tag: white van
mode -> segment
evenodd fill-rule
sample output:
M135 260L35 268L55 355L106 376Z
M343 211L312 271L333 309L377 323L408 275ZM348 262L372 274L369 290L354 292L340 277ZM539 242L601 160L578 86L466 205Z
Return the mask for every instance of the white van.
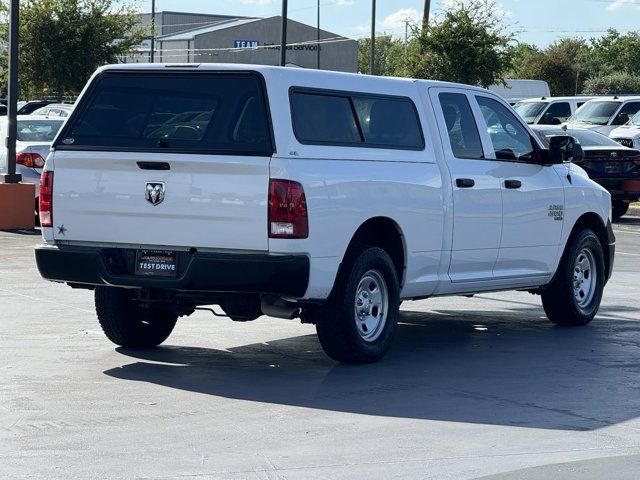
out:
M532 98L520 101L513 106L516 111L528 124L555 125L559 125L563 123L581 107L584 103L596 97L585 97L581 96L569 97L544 97Z
M178 318L206 305L218 305L232 320L250 321L264 314L314 323L324 350L333 358L345 362L372 362L382 357L392 342L401 300L515 289L540 294L548 318L559 325L585 325L594 318L612 268L614 253L610 195L569 160L581 161L582 151L571 136L553 136L547 149L503 99L487 90L465 85L264 66L220 64L178 65L137 64L102 67L94 74L53 145L42 176L40 203L43 244L36 249L37 266L44 278L95 291L97 317L107 337L117 345L156 346L169 336Z
M587 102L581 107L569 119L565 124L569 128L584 128L593 130L608 136L611 132L619 126L626 124L640 109L640 96L613 96L611 97L598 97Z
M518 102L529 98L540 97L547 97L551 96L550 88L547 82L543 80L521 79L505 79L506 85L499 84L495 84L488 87L489 90L499 95L505 99L512 105Z

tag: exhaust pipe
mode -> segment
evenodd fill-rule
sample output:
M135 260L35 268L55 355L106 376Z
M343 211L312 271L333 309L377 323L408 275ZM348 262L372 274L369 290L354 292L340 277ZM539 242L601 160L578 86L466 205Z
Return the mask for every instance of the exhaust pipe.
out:
M263 314L268 316L290 320L299 317L302 309L296 304L271 295L266 295L262 297L261 304L261 309Z

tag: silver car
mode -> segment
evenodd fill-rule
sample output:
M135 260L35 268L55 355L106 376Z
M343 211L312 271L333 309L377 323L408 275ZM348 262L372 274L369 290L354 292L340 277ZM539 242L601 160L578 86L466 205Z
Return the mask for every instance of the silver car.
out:
M73 104L50 104L37 109L30 114L33 115L46 116L53 117L68 117L73 108Z
M22 177L23 183L34 183L36 187L36 199L39 195L39 183L42 169L54 138L65 119L30 115L22 115L18 117L17 141L16 145L17 161L16 170ZM7 165L7 148L3 145L0 149L0 171L6 171ZM7 117L0 117L0 138L5 138L7 134Z

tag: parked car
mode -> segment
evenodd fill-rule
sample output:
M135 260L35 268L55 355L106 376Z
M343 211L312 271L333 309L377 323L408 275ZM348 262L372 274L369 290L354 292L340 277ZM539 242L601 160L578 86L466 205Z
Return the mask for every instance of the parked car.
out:
M22 176L23 182L36 184L36 199L38 199L39 193L40 176L53 140L63 123L63 119L54 119L29 115L17 117L16 170ZM6 171L7 161L7 148L3 145L0 149L0 171ZM5 138L7 134L7 117L0 117L0 138Z
M529 124L559 125L567 121L568 119L576 110L593 97L584 97L580 96L572 97L543 97L545 96L523 100L515 104L514 108L519 115Z
M52 100L33 100L31 101L24 101L18 102L18 108L17 115L28 115L32 114L36 110L49 104L56 103Z
M525 290L540 294L549 320L560 325L589 324L598 310L614 257L610 194L567 160L580 161L581 150L571 136L553 136L546 148L506 101L490 91L467 85L263 66L208 64L188 66L139 64L102 67L96 72L54 142L41 181L40 212L44 244L36 248L37 265L43 278L95 291L96 312L104 333L113 343L126 346L156 346L169 336L178 318L206 305L218 305L233 321L252 321L263 314L315 323L321 345L330 357L343 362L370 362L381 358L390 346L402 300L503 290ZM182 112L202 112L185 120Z
M606 135L619 126L626 124L632 116L636 114L640 109L640 96L614 96L612 97L599 97L587 102L574 113L565 124L569 128L584 128L593 130Z
M31 115L36 115L54 117L68 117L70 112L73 108L73 104L58 104L54 103L40 108L34 111Z
M574 162L586 171L590 178L608 190L612 198L612 215L614 220L618 219L628 212L630 203L640 200L640 150L626 147L603 135L593 131L584 129L565 129L557 127L533 126L534 130L546 144L552 136L570 134L578 141L584 152L584 158L578 162Z
M640 111L629 120L629 122L613 130L609 135L610 138L623 145L630 148L636 148L640 149Z

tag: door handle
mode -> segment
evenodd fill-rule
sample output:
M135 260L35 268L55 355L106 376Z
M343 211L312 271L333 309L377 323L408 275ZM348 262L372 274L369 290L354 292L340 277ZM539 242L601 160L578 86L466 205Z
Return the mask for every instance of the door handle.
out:
M137 164L140 169L147 170L170 170L170 164L166 162L144 161L138 161Z
M522 182L518 180L507 179L509 180L505 180L505 188L510 189L518 189L522 186Z
M472 179L464 178L460 178L456 179L456 186L459 188L469 188L474 187L475 183L476 182Z

